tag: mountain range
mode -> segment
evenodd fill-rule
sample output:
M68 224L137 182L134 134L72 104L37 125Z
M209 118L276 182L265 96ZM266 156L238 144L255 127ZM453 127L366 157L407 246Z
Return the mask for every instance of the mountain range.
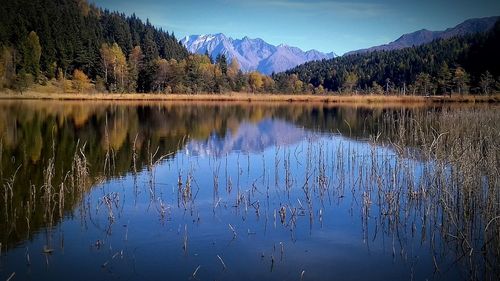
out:
M323 53L316 50L302 51L301 49L283 44L276 46L270 44L259 38L253 39L246 37L239 39L235 39L228 37L221 33L210 35L193 35L183 38L180 42L192 53L203 54L207 52L214 59L220 54L224 54L228 59L229 63L234 58L236 58L242 71L247 72L256 70L265 74L270 74L285 71L303 63L316 60L329 59L337 56L335 53Z
M496 22L500 17L488 17L484 18L469 19L451 28L449 28L443 31L430 31L426 29L422 29L412 33L404 34L396 40L387 44L372 47L349 52L343 55L366 53L374 51L385 51L401 49L409 47L422 45L438 39L446 39L458 36L462 36L482 32L486 32L492 29Z

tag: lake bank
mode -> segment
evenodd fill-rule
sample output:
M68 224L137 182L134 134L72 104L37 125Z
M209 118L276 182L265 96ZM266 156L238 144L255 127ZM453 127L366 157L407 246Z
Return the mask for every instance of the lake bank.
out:
M263 94L241 93L211 94L172 94L132 93L122 94L114 93L110 94L106 93L48 93L28 91L22 94L12 92L0 93L0 99L23 99L27 100L31 99L42 100L107 100L152 101L194 101L235 102L302 102L325 103L482 103L487 102L492 103L496 103L500 102L500 94L488 96L459 95L445 96L435 96L427 97L423 96L369 95L326 95L290 94Z

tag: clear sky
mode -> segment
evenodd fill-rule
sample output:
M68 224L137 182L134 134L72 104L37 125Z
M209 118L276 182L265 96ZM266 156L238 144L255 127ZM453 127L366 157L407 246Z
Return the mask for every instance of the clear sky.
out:
M261 38L274 45L282 43L298 47L304 50L315 49L325 52L333 51L340 55L348 51L384 44L397 39L400 35L424 28L431 30L443 30L470 18L500 15L500 0L422 0L418 1L398 0L333 0L204 0L168 0L164 1L146 0L89 0L101 7L122 12L128 15L134 13L143 20L149 19L155 26L174 32L178 40L187 35L222 33L234 38L241 38L245 36L252 38Z

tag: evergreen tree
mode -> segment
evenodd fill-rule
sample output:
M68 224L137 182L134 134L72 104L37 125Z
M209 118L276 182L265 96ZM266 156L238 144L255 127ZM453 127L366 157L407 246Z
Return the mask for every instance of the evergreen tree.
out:
M216 63L219 67L223 75L227 75L228 66L227 61L225 54L219 54L216 59Z
M22 68L27 74L31 74L35 79L39 76L40 70L40 59L42 50L41 47L38 35L32 30L28 35L23 45L23 51L22 53L23 57L23 61Z
M439 92L444 94L449 93L451 92L452 84L452 75L447 63L445 61L441 66L437 75L437 84L438 90Z
M137 91L139 74L143 66L143 55L140 46L135 46L129 55L128 64L128 75L127 82L128 80L127 91L129 92L133 92Z
M419 75L418 73L415 83L415 87L418 92L419 93L420 93L427 96L428 95L432 92L432 86L431 77L429 74L425 73L420 73Z
M143 86L137 88L143 91L150 91L154 67L152 63L160 56L166 59L174 58L180 60L187 58L188 52L178 41L174 35L156 28L147 21L143 22L134 15L127 17L122 13L112 12L98 8L84 0L18 0L14 1L3 1L0 7L0 47L12 47L16 55L15 70L25 69L25 73L36 77L43 73L50 79L56 77L57 70L61 68L62 76L66 77L73 73L75 69L81 70L92 80L97 80L98 76L105 76L100 50L102 45L116 43L126 57L132 52L134 47L139 46L144 54L144 64L141 70L146 76L138 75L143 80L136 83ZM123 76L124 84L127 77Z
M500 22L497 22L494 28L489 33L480 33L446 39L440 39L420 46L388 51L376 51L368 53L346 55L327 60L309 62L282 73L276 74L272 76L277 83L279 89L285 93L288 89L286 77L296 74L305 85L311 84L315 88L321 85L328 91L339 91L343 88L350 89L350 83L345 83L348 74L353 73L358 77L357 86L362 89L369 89L374 82L383 86L386 92L405 92L406 86L414 83L420 73L426 73L437 80L431 82L432 90L442 94L454 92L467 93L470 85L472 89L480 87L480 75L488 71L495 77L500 75L500 47Z

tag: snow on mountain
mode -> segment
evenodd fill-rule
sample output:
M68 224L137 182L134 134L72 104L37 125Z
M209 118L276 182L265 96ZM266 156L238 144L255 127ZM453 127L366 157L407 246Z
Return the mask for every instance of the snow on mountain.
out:
M233 131L229 130L223 136L213 133L207 140L191 140L186 146L186 152L193 155L204 156L212 155L219 156L226 155L232 152L259 153L271 146L278 145L288 145L297 143L308 138L317 138L317 135L304 129L292 125L284 121L273 119L265 119L257 123L245 122L241 123L237 130Z
M282 72L301 64L309 61L327 59L337 56L333 52L325 54L316 50L310 50L305 52L298 48L281 44L277 46L270 44L259 38L253 39L246 37L239 39L234 39L223 34L198 35L193 35L182 38L181 43L192 53L203 54L207 52L214 58L220 54L224 54L230 60L236 57L242 70L246 72L257 70L262 73L267 74Z

